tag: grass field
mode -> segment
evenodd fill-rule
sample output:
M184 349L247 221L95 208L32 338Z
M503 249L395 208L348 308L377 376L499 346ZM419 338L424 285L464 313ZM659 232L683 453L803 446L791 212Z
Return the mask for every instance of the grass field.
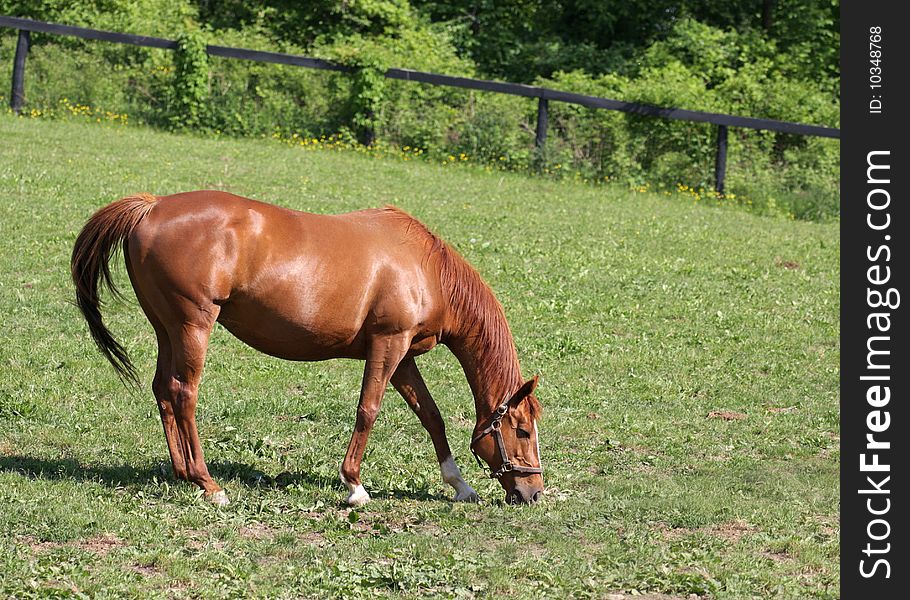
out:
M839 246L837 225L760 218L735 209L702 207L653 195L414 162L376 159L353 152L304 151L265 140L216 141L121 127L20 119L0 114L0 334L0 597L439 597L598 598L640 592L655 598L838 598ZM304 211L335 212L394 203L423 220L480 269L505 307L526 376L541 373L541 444L548 495L538 507L506 506L499 485L486 479L467 451L474 415L467 384L454 357L443 347L417 360L443 413L456 460L485 501L477 505L452 504L439 475L429 438L399 396L390 388L364 459L363 479L374 501L357 511L347 509L337 471L353 426L362 362L290 363L258 354L218 327L213 337L200 395L199 426L213 475L229 490L233 503L222 510L200 500L193 485L174 481L151 392L125 389L94 346L72 299L68 260L77 232L96 208L135 191L166 193L216 187ZM155 340L120 267L118 275L131 302L108 304L106 320L149 383L154 365Z

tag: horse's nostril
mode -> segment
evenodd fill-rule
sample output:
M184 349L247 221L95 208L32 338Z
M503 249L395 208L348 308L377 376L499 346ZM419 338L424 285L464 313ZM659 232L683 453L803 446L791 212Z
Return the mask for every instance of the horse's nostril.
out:
M518 504L534 504L543 498L543 491L541 490L523 492L523 491L517 488L507 495L506 500L509 504L517 505Z
M519 490L515 489L511 493L507 494L506 499L507 504L515 505L525 503L524 497Z

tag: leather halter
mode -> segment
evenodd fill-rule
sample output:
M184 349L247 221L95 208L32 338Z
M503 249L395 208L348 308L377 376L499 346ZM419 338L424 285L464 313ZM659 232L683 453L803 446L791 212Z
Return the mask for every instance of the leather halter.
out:
M524 474L542 474L542 468L528 467L523 466L512 463L507 453L501 431L502 421L509 409L509 400L507 399L498 407L494 413L490 424L480 433L472 439L470 446L471 451L480 467L484 468L483 464L474 448L477 442L487 435L492 434L502 459L502 464L499 469L495 471L491 470L489 477L493 479L498 479L509 472L514 472Z

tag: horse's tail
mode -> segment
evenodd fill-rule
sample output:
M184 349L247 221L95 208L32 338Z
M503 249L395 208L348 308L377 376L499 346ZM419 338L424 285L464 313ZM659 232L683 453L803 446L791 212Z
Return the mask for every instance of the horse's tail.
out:
M100 286L101 280L115 297L122 297L113 282L109 266L112 257L158 200L154 195L142 193L116 201L98 210L85 225L76 240L71 259L71 274L76 290L76 303L88 324L91 335L99 349L113 366L122 380L138 385L138 377L125 349L115 340L103 322L101 314Z

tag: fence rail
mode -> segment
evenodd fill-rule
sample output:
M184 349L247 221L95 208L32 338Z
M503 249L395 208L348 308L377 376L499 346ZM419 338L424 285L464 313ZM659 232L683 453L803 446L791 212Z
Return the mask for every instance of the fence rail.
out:
M727 157L727 138L729 126L807 136L840 138L840 129L822 126L650 105L592 96L528 85L444 75L406 69L392 68L385 72L385 78L443 86L520 96L538 99L537 123L535 143L539 151L544 149L547 137L549 101L565 102L595 109L614 110L643 116L717 124L717 149L715 165L715 189L723 194ZM25 101L24 88L25 62L31 42L30 32L53 34L170 50L178 48L177 41L160 38L92 29L0 15L0 27L17 29L19 34L14 63L10 101L11 108L18 113ZM289 65L315 69L343 72L352 72L352 68L325 60L306 56L213 45L207 45L206 52L213 56Z

